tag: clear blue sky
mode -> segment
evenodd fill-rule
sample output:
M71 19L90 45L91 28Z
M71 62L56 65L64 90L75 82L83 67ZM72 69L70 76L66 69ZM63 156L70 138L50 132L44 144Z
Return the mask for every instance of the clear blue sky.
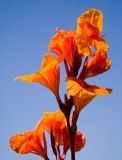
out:
M110 58L112 61L112 66L111 70L89 81L91 84L95 84L100 86L113 88L113 92L110 96L104 97L98 97L93 101L81 112L78 124L78 129L83 131L86 135L87 140L85 148L80 152L76 154L76 160L120 160L122 157L122 82L122 65L121 61L122 57L122 1L120 0L98 0L100 1L92 0L87 1L83 0L62 0L60 1L52 0L0 0L0 160L39 160L41 157L36 157L30 154L28 155L20 156L11 150L9 146L9 138L16 133L22 133L27 130L32 130L35 126L45 111L54 111L58 109L55 98L52 93L42 86L38 84L30 84L19 81L13 81L12 79L17 76L20 75L33 73L39 69L44 53L48 52L47 47L50 39L55 32L55 28L57 27L68 30L71 28L75 29L77 19L82 13L90 8L94 8L102 10L104 14L104 27L103 34L107 34L106 39L111 48L108 53ZM60 89L62 96L64 90ZM64 74L64 70L62 69L61 74ZM49 153L51 156L51 151L49 148ZM63 84L61 88L65 88ZM68 155L67 160L70 159Z

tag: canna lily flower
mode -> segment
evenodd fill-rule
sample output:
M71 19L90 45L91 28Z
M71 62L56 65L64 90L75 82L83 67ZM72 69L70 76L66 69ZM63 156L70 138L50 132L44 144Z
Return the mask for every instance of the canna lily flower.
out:
M111 93L112 91L112 89L106 88L101 88L97 86L93 85L90 85L88 84L84 81L80 79L70 78L68 78L67 81L68 82L67 91L71 97L72 95L73 97L74 104L75 108L75 111L73 119L74 122L76 122L79 114L82 109L89 103L97 96L103 95L107 95Z
M70 147L70 138L68 130L67 125L66 119L63 113L59 110L59 111L51 113L46 112L43 117L40 121L35 129L35 134L38 135L39 135L41 131L42 133L42 127L43 125L46 130L47 130L50 135L51 133L51 129L53 132L53 136L54 134L55 141L59 146L62 145L63 147L64 152L65 154ZM79 151L80 149L84 147L85 143L85 135L82 133L78 131L76 132L75 141L75 151Z
M81 57L77 52L77 47L75 42L75 38L76 34L75 31L71 30L68 32L64 30L62 30L56 29L57 34L53 36L49 44L48 48L57 55L60 62L64 60L66 60L68 63L71 69L72 67L73 69L73 65L75 60L76 55L78 57L79 55L79 61L76 63L81 63Z
M93 57L92 56L89 62L88 63L88 58L87 60L85 64L84 63L84 68L81 73L80 78L84 78L83 79L98 75L99 74L101 74L109 70L111 66L111 62L109 58L107 57L107 53L104 51L99 51L98 53L97 51Z
M46 141L44 133L42 133L38 136L33 134L33 131L29 131L27 132L23 133L25 134L17 134L11 137L10 141L10 145L13 150L20 154L23 154L32 153L42 157L47 160L48 160L47 153L47 148ZM44 144L41 143L43 142Z
M77 21L76 36L76 43L78 47L79 54L81 54L85 56L92 56L93 54L91 48L92 47L93 47L99 51L99 50L103 50L105 51L109 49L109 46L106 44L103 36L100 36L101 31L102 33L103 23L102 25L103 17L102 12L100 10L92 9L87 10L84 14L79 17Z
M51 133L51 129L52 129L55 140L55 141L58 145L62 145L66 146L65 145L64 143L67 141L64 141L64 137L65 138L69 139L69 135L68 132L66 119L61 111L59 110L58 112L54 112L52 113L48 112L44 113L44 116L43 117L37 126L35 130L35 132L37 135L40 134L41 129L42 131L42 126L44 126L44 130L45 128L50 135Z
M25 81L30 83L35 82L39 83L43 85L49 89L54 93L57 98L59 94L59 89L60 77L60 73L59 64L57 60L58 59L55 59L50 53L46 53L48 54L45 54L44 59L42 63L41 70L33 74L25 76L20 76L15 78L15 80L20 80Z

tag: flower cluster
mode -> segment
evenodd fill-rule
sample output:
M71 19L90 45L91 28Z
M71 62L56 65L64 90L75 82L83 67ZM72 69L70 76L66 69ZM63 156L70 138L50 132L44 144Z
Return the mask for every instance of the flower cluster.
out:
M35 73L30 75L16 77L15 79L24 81L29 82L36 82L41 84L49 89L53 93L56 98L57 102L59 106L59 110L54 113L44 113L44 115L33 131L28 131L22 134L17 134L10 138L10 145L13 150L20 154L33 153L42 157L46 160L49 160L49 156L47 150L47 146L45 132L48 132L50 136L52 150L57 160L63 160L66 158L66 154L69 148L71 151L71 159L75 160L75 152L80 151L84 147L86 140L85 135L81 132L77 130L77 123L79 115L82 109L88 105L94 98L100 95L106 95L110 94L112 90L108 88L104 88L94 85L88 84L86 81L87 78L93 77L103 73L109 70L111 66L111 62L107 55L107 51L109 47L106 43L103 35L101 35L103 24L102 25L103 16L101 11L96 9L90 9L87 11L78 18L76 30L65 31L58 28L56 30L56 34L52 37L48 46L48 49L54 53L56 57L49 53L46 53L42 62L41 69ZM65 81L67 84L67 93L64 94L64 102L61 100L59 91L60 81L60 63L64 62L64 66L66 71L66 76ZM61 145L63 149L62 154L60 150ZM73 114L71 116L71 112L74 108Z

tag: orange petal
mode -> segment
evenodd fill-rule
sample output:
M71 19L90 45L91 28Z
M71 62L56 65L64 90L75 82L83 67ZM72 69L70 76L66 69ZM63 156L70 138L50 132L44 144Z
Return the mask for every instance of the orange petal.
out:
M77 131L75 137L75 152L77 152L81 150L84 146L86 142L86 139L84 134L79 131Z
M38 124L35 129L35 131L34 131L36 135L39 135L42 130L42 128L47 130L49 134L51 134L51 130L53 131L53 135L55 139L55 142L59 144L57 145L62 145L67 148L67 145L68 143L68 149L70 145L69 146L70 141L69 134L68 132L66 119L62 112L60 110L56 112L48 112L44 113L44 116L43 117ZM66 140L67 138L67 143L66 145L65 146Z
M33 144L29 141L26 142L20 147L19 154L25 154L33 152L34 150Z
M70 81L70 77L67 81L68 82L67 91L69 94L69 95L73 96L74 103L75 109L74 118L73 116L73 121L75 121L76 123L79 114L81 110L97 96L102 95L107 95L111 93L112 91L112 89L106 88L101 88L97 86L93 85L90 85L88 84L84 81L80 79L71 78L71 79Z
M91 92L95 92L93 93L97 96L102 95L109 95L112 91L112 89L106 88L101 88L97 86L93 85L92 84L90 88L89 86L89 91Z
M25 143L30 140L32 136L32 132L30 131L28 132L23 133L25 134L17 134L11 137L10 141L10 145L12 149L18 153L19 153L20 150L24 143Z
M101 50L105 51L109 49L110 47L103 41L94 40L93 39L92 44L95 48L96 50L100 51Z
M49 134L51 134L51 130L53 131L53 135L55 139L55 142L59 144L57 145L62 145L65 153L67 152L67 151L70 147L70 138L68 130L67 125L66 119L63 113L60 110L56 112L48 112L44 113L44 115L42 119L40 121L36 127L34 131L34 134L39 135L42 130L42 128L47 130ZM77 133L76 134L76 151L80 150L84 145L85 143L85 138L83 134L79 132Z
M80 85L76 79L76 81L71 79L70 81L70 79L66 82L68 82L67 91L69 94L69 95L74 96L75 96L77 93L79 97L83 96L81 97L84 98L94 96L94 93L89 91L81 86L81 83ZM85 82L81 80L79 81L82 83L83 87Z
M101 39L101 37L99 37L100 33L102 30L102 18L103 20L102 12L99 10L93 9L89 9L89 10L84 13L84 14L79 17L77 21L76 36L75 41L76 39L76 43L78 47L79 54L81 54L85 56L92 56L93 54L91 48L92 44L92 40L95 39Z
M43 118L40 120L35 129L35 134L41 133L39 132L43 129L41 128L45 128L49 133L51 132L51 128L53 129L53 133L55 134L57 130L58 128L59 130L59 126L61 128L66 127L66 119L62 112L60 110L56 112L45 112Z
M74 117L76 122L78 117L78 116L81 110L95 98L97 96L90 96L85 98L79 97L78 93L77 96L76 94L73 98L75 109L75 114L77 115L73 115L76 117Z
M25 81L29 83L36 82L38 82L40 77L39 72L34 73L36 74L32 74L25 76L19 76L14 78L14 80L20 80Z
M57 96L58 96L59 85L60 81L60 73L59 64L57 60L58 59L55 59L52 55L48 53L49 54L46 54L42 63L42 65L41 70L37 72L34 74L29 75L25 76L20 76L15 78L15 80L20 80L25 81L30 83L35 82L39 83L43 85L49 89Z
M26 132L23 134L17 134L12 137L11 137L10 141L10 145L13 150L20 154L22 154L33 153L43 157L44 158L48 157L47 156L47 152L46 147L43 148L42 144L41 144L43 140L44 139L40 139L40 136L43 137L44 132L43 134L42 132L42 135L38 135L38 136L33 134L33 131L28 131L30 132Z
M93 85L90 85L88 84L84 81L80 79L76 80L78 79L74 80L70 79L66 82L68 82L67 90L68 92L71 96L75 96L76 94L80 95L78 96L82 98L86 98L88 97L102 95L106 95L110 94L112 90L107 88L101 88L97 86Z
M69 94L69 95L74 96L78 93L80 92L81 88L80 84L79 84L73 80L71 79L72 80L68 79L70 80L65 80L68 82L67 91Z
M58 63L57 59L53 57L53 55L49 53L46 53L44 56L44 58L42 62L41 70L42 70L49 66L49 65L54 66L52 65L57 65Z
M60 62L64 60L65 59L68 63L70 66L71 67L73 66L74 58L74 56L76 52L76 46L74 38L75 40L75 32L72 30L68 32L64 30L60 30L58 29L56 30L57 32L52 38L50 41L48 48L57 55Z
M85 78L94 76L102 73L110 69L111 65L111 62L107 56L107 53L104 51L102 50L98 52L91 58L89 63L87 64L86 69Z
M88 23L92 25L90 26L93 26L99 29L99 32L103 31L102 30L103 24L102 23L103 19L103 15L101 11L96 9L90 8L92 9L90 9L84 13L78 18L77 22L80 26L84 20L85 21L90 22Z

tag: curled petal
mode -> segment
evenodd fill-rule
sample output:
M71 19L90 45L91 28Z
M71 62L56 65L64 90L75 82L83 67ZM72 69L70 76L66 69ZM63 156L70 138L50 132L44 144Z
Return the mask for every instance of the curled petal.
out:
M11 137L10 141L10 145L13 150L20 154L22 154L33 153L43 157L44 158L48 157L47 156L47 151L45 147L43 148L42 144L43 138L41 141L39 137L40 136L33 135L33 131L28 131L30 132L26 132L23 134L17 134Z
M68 132L66 119L62 112L60 110L56 112L48 112L44 113L44 116L43 117L37 125L35 129L35 133L36 135L40 134L40 132L42 129L43 128L47 130L50 135L53 131L53 136L55 139L55 143L59 144L57 145L62 145L67 148L66 150L68 149L70 145L70 141L69 134ZM66 140L67 138L67 142Z
M65 59L67 61L71 68L73 67L74 59L75 54L77 54L77 50L75 42L75 35L76 35L74 31L72 30L68 32L66 31L57 29L56 31L58 32L52 37L52 38L49 44L48 48L58 56L59 61L63 61Z
M74 103L75 109L74 118L73 116L73 121L75 121L76 123L79 114L82 109L92 100L97 96L102 95L107 95L111 93L112 91L111 89L107 88L101 88L97 86L93 85L90 85L88 84L84 81L80 79L76 80L78 79L72 78L68 78L70 79L67 79L68 84L67 89L67 93L68 91L69 95L73 96Z
M55 136L56 141L60 142L61 144L62 140L62 136L61 138L62 135L60 135L61 131L60 129L64 129L67 128L67 124L66 119L62 112L60 110L56 112L45 112L43 117L37 125L37 127L35 129L35 133L38 134L39 134L43 127L45 129L50 133L51 133L51 128L52 128L54 136Z
M28 132L23 133L25 134L17 134L11 137L10 141L10 145L12 149L18 153L19 153L20 150L24 143L30 140L32 136L32 132L30 131Z
M101 51L102 50L103 51L107 51L110 47L104 42L106 41L102 41L96 40L94 39L92 42L92 44L96 50Z
M102 95L106 95L110 94L112 90L107 88L101 88L97 86L93 85L90 85L88 84L84 81L80 79L75 79L75 78L73 79L71 78L67 80L68 84L67 89L68 93L72 96L75 96L76 94L80 95L78 96L84 98L88 97ZM74 94L75 89L76 91Z
M84 22L88 22L89 25L91 25L91 27L95 27L100 33L102 30L103 26L102 21L103 23L103 15L101 11L96 9L90 8L92 9L90 9L84 13L78 18L77 22L80 26L81 24L81 28L84 24Z
M30 83L35 82L39 83L43 85L52 91L55 95L56 96L58 96L59 85L60 81L60 73L59 64L57 60L57 59L54 58L51 54L47 53L46 55L45 53L44 59L42 63L41 70L33 74L25 76L20 76L15 78L15 80L20 80L25 81Z
M110 60L107 56L106 52L104 51L100 51L98 52L92 57L91 58L89 63L87 63L86 68L85 78L91 77L105 72L110 69L111 65L111 61Z
M76 43L78 47L79 54L81 54L85 56L92 56L93 54L91 48L92 47L98 50L98 51L102 49L106 51L110 47L105 43L104 39L100 34L102 30L102 26L103 16L101 11L99 10L94 9L90 9L87 11L82 15L78 18L77 23L76 34L76 38L75 36Z

